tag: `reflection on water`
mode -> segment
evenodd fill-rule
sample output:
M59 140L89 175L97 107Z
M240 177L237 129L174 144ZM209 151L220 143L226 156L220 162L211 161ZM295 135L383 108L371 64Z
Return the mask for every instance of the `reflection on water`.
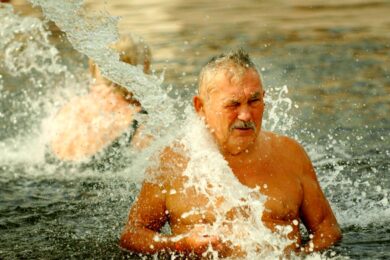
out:
M344 233L344 239L335 251L352 258L388 258L390 250L389 209L390 131L390 65L390 15L390 3L386 1L296 1L292 2L282 1L167 1L148 0L126 1L112 0L106 5L101 1L86 1L85 6L89 11L105 9L114 15L123 16L118 25L121 32L132 32L144 37L152 48L156 73L165 70L165 89L171 83L183 99L188 100L195 90L197 74L202 64L211 56L223 51L242 46L252 54L262 71L268 93L273 100L285 84L289 91L287 95L293 102L292 108L287 114L294 119L290 129L276 129L296 137L305 145L316 167L321 184L335 211ZM67 69L49 80L36 71L14 78L4 66L3 51L0 55L1 121L0 210L0 258L46 258L50 253L50 258L123 258L128 256L117 248L116 241L136 189L128 181L126 175L114 173L103 176L92 172L80 172L42 163L31 163L30 157L38 152L32 136L39 136L41 120L45 113L52 113L67 97L85 90L87 79L85 74L86 58L74 51L55 26L49 22L50 30L54 32L50 39L59 50L57 63ZM30 4L20 0L14 0L15 9L25 15L41 16L38 9L31 9Z

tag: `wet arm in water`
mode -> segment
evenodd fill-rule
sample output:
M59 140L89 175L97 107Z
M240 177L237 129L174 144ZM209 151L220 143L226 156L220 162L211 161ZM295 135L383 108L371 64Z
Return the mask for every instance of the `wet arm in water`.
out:
M302 221L312 235L310 241L304 247L303 251L307 253L315 251L320 251L328 248L333 245L341 239L341 232L339 226L330 206L322 191L317 179L312 164L305 153L305 161L303 167L304 171L302 177L303 199L300 211Z
M165 194L161 192L161 188L158 184L144 183L137 200L131 209L128 222L120 239L120 246L137 253L148 254L154 254L163 251L183 253L188 253L192 252L196 254L200 254L204 252L210 244L216 247L219 241L216 237L205 237L199 236L195 233L184 236L165 235L158 232L166 221L167 217L165 205Z
M124 248L139 253L154 253L168 247L168 241L164 244L162 239L158 240L154 238L160 237L158 232L166 220L165 207L165 198L164 194L159 194L160 189L156 184L144 183L140 193L130 212L128 221L120 239L120 245Z
M202 235L199 229L195 227L186 234L174 235L165 235L158 232L168 219L169 213L167 210L167 193L163 191L170 190L170 183L178 178L185 169L187 164L187 159L183 155L182 147L173 144L174 150L170 147L166 148L160 156L160 162L158 167L148 170L147 179L154 181L144 183L136 201L130 211L128 222L120 239L120 244L122 247L138 253L151 254L163 251L184 253L186 254L192 252L196 254L202 254L210 245L218 251L226 249L224 245L219 238L215 236ZM179 204L174 207L180 207Z
M127 224L120 238L120 246L137 253L149 254L153 254L164 250L169 251L177 251L179 242L175 242L173 236L161 234L159 231L168 219L166 204L166 192L163 192L165 185L165 176L170 176L172 171L176 171L176 167L166 167L166 164L171 161L167 160L173 157L170 149L165 150L160 157L160 164L158 168L148 170L147 176L155 181L152 182L144 182L141 190L135 202L131 208ZM173 166L178 165L173 162Z

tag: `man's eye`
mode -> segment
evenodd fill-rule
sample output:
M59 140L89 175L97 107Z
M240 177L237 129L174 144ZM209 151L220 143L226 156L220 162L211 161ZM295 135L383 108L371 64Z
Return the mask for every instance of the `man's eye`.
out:
M249 101L249 104L256 104L260 102L261 101L258 97L257 99L253 99Z
M241 104L237 102L233 102L228 104L225 106L228 108L234 108L240 105Z

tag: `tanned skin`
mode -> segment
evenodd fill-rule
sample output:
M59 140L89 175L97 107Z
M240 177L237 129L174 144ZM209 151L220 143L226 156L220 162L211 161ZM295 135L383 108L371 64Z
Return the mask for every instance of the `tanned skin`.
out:
M261 219L268 228L275 232L275 225L290 226L294 229L287 235L292 241L285 253L292 251L309 253L326 249L336 243L341 237L340 229L330 206L321 189L311 162L305 151L297 142L290 138L261 130L261 124L264 108L264 93L260 78L256 71L249 68L239 77L234 76L235 64L230 70L220 69L208 84L213 86L206 94L194 97L194 106L198 115L204 118L222 154L237 178L242 184L252 188L260 187L260 192L267 196L264 213ZM134 252L152 254L163 251L202 254L210 244L222 256L232 256L243 257L246 253L223 242L216 236L200 236L201 225L209 225L215 221L215 211L204 207L208 199L203 195L197 194L193 188L185 188L186 177L182 175L189 160L174 148L168 148L162 153L159 168L152 170L157 181L145 181L136 201L131 208L128 221L120 240L120 246ZM302 222L313 236L309 243L302 245L298 222ZM181 215L197 207L206 210L207 214L194 214L183 219ZM163 235L159 231L167 220L172 228L172 235ZM256 128L237 127L237 122L253 122ZM172 238L178 235L190 233L190 235L178 240ZM233 213L226 218L235 218Z
M131 94L118 91L119 87L113 83L104 78L98 68L90 62L90 71L95 81L86 95L74 97L59 110L53 119L52 125L56 126L50 141L50 148L53 153L58 159L69 162L79 162L87 159L101 151L132 126L134 119L134 115L141 111L141 107L139 103L133 99ZM131 143L133 147L141 149L147 146L151 140L149 136L142 135L142 131L138 128L133 137Z

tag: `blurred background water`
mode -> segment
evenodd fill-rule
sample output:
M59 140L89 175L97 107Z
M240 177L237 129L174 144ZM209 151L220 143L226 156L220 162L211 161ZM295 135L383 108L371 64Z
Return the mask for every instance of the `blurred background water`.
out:
M134 33L143 37L150 44L153 54L153 68L158 75L164 72L163 88L188 103L194 93L200 68L212 56L241 46L251 54L262 72L267 93L274 101L267 104L284 124L279 124L276 131L295 137L304 145L313 161L321 184L340 222L344 237L334 250L339 255L355 259L390 259L390 207L389 202L390 180L390 15L390 1L377 1L350 0L342 1L257 1L253 0L231 1L176 0L172 1L146 0L125 1L113 0L108 2L87 0L84 5L88 12L106 12L121 17L118 28L121 33ZM45 161L42 121L72 95L84 93L88 88L87 58L73 48L59 28L49 21L45 21L40 9L23 0L15 0L10 2L17 16L3 6L0 10L1 27L0 82L0 258L8 259L21 258L133 258L118 248L117 241L137 189L131 181L130 173L109 172L103 174L89 170L62 167ZM42 50L41 54L36 51L29 59L34 66L28 66L25 59L16 59L12 52L18 43L24 44L25 58L31 53L27 49ZM289 111L278 96L284 85L289 91L283 95L293 102ZM270 129L275 118L268 116L265 128ZM6 37L16 32L17 37Z

